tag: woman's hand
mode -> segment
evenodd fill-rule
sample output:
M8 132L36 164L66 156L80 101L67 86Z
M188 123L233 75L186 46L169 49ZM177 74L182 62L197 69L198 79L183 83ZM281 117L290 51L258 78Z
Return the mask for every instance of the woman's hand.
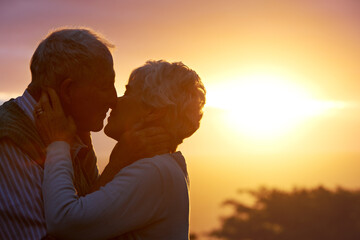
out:
M76 126L73 120L70 116L65 116L59 99L55 91L49 88L47 91L43 91L39 101L34 110L35 120L37 128L46 146L55 141L67 141L70 145L72 144L76 134Z

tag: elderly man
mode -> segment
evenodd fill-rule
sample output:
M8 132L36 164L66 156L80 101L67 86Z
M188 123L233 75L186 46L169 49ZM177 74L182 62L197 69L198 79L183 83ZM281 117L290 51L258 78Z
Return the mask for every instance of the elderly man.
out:
M89 192L92 186L98 180L98 171L89 131L100 131L103 127L103 122L107 112L116 102L117 95L114 85L114 73L112 56L108 48L112 46L89 29L61 29L52 33L40 43L33 56L30 64L32 80L22 96L4 103L0 108L0 239L42 239L46 234L46 230L41 189L45 156L45 145L36 128L34 118L42 113L40 108L34 113L34 108L43 90L49 87L55 89L59 97L65 113L73 118L77 129L77 142L71 150L74 172L74 184L79 195L84 195ZM138 139L146 143L146 137ZM137 146L144 146L141 144L133 144Z

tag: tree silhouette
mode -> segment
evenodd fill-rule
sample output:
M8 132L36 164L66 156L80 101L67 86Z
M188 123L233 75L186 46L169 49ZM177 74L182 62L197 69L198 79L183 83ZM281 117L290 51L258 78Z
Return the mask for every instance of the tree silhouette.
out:
M245 191L255 197L255 202L251 207L239 201L233 200L228 200L224 204L233 206L233 215L222 219L221 228L213 230L209 235L213 237L229 240L360 240L360 191L352 191L339 188L333 191L326 189L322 186L314 189L294 189L288 192L274 189L261 188L254 191Z

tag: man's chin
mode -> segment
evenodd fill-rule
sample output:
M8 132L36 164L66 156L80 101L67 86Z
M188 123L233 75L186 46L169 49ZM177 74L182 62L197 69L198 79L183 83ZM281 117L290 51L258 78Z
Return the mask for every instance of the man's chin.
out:
M101 123L91 124L93 125L89 126L90 131L93 132L98 132L102 130L104 126L102 121Z
M104 127L104 131L105 135L111 138L116 140L113 135L111 130L110 129L109 124L108 124Z
M109 133L109 129L108 124L104 127L104 131L105 135L109 136L110 138Z
M91 130L93 132L98 132L102 130L103 128L103 124L100 126L96 127Z
M103 119L98 119L95 121L85 121L85 119L81 119L83 120L81 121L76 122L76 126L78 131L81 132L98 132L102 130L104 126Z

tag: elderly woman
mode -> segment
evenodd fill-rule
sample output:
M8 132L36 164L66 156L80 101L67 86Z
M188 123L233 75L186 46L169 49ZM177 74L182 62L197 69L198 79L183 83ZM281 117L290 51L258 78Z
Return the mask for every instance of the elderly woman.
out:
M143 119L146 125L161 126L171 135L168 145L172 147L169 152L149 158L141 159L120 170L115 169L114 178L103 187L83 197L78 197L73 184L73 168L69 149L72 142L75 130L75 126L70 118L65 117L56 95L52 90L48 92L50 99L44 93L40 101L44 113L37 118L37 124L44 137L49 139L52 143L48 145L43 184L43 195L45 206L45 214L48 232L55 237L67 239L106 239L116 237L120 239L152 239L183 240L189 238L189 213L188 178L185 160L181 153L176 151L178 145L186 138L192 135L199 127L205 100L205 89L198 75L182 63L171 63L164 61L149 61L143 66L134 70L130 76L124 96L118 98L116 106L112 111L105 129L105 134L116 140L123 138L127 131ZM116 145L111 154L110 162L121 162L122 156Z

